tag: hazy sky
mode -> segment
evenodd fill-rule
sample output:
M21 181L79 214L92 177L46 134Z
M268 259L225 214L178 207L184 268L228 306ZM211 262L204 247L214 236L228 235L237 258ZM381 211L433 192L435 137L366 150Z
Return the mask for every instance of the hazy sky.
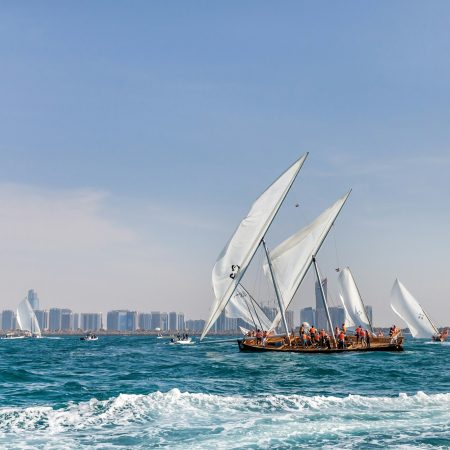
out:
M0 308L14 308L30 287L37 290L43 307L64 306L79 311L105 311L116 308L180 310L190 318L206 317L212 301L211 272L215 259L252 202L284 170L305 151L311 152L267 239L270 248L307 223L351 187L353 193L318 257L324 275L328 275L331 294L336 297L336 266L350 265L366 302L374 306L375 324L390 324L394 319L389 307L389 292L397 275L439 325L450 324L450 210L450 2L351 2L173 1L37 2L1 1L0 8ZM296 309L313 304L313 278L309 276L295 301Z

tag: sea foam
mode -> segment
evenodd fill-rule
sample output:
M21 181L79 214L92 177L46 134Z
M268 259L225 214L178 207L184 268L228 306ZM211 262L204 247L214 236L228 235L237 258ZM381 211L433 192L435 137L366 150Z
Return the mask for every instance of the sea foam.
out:
M108 400L92 399L88 402L70 403L66 408L56 409L50 407L0 408L0 445L5 448L25 448L30 446L38 448L117 447L132 445L136 447L167 446L174 448L233 448L278 447L282 448L321 447L338 448L395 446L400 447L425 448L431 445L444 447L450 443L450 393L433 394L429 395L422 392L412 395L400 394L394 397L350 395L345 397L288 395L228 396L183 392L174 388L167 392L156 392L145 395L123 394Z

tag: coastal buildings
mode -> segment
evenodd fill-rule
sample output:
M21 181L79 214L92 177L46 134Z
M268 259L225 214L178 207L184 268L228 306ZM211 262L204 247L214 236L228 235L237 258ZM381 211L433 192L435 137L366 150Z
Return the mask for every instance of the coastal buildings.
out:
M48 327L50 331L51 331L61 330L61 309L59 308L51 308L49 311L49 325Z
M345 321L345 311L343 307L339 306L340 307L329 307L330 316L333 326L341 326ZM316 325L317 315L317 311L311 307L307 307L300 310L300 323L306 322L312 325ZM371 323L373 324L372 311L372 306L368 305L366 307L366 311ZM317 325L318 328L328 328L327 322L325 327L320 327Z
M178 330L177 312L170 312L168 316L168 326L169 330Z
M34 311L40 328L42 329L40 330L48 329L49 325L49 314L47 310L44 310L38 309Z
M15 315L14 311L10 310L5 310L3 311L2 312L2 316L1 325L3 330L10 330L15 329L16 325Z
M191 332L201 332L204 328L205 324L205 320L186 320L185 323L185 329Z
M171 333L179 331L202 332L204 325L204 319L192 319L186 320L184 313L174 311L166 312L162 311L142 312L124 309L108 311L105 318L101 312L76 312L68 308L61 308L53 307L49 309L40 309L40 301L35 289L30 289L27 294L27 298L34 307L37 320L42 331L57 332L67 332L67 333L105 330L115 332L156 331ZM255 326L240 319L228 319L223 312L211 331L219 333L240 333L239 327L252 328ZM316 282L316 304L319 308L308 307L300 310L300 323L305 322L316 325L318 318L325 314L326 319L325 311L319 311L323 303ZM17 326L15 310L4 310L0 315L0 327L3 331L14 330ZM330 313L333 323L341 325L344 319L344 311L342 307L330 307ZM277 308L269 306L261 306L264 312L270 320L274 319L277 313ZM297 324L294 320L294 314L293 310L287 310L286 317L289 329L294 329ZM372 322L372 307L367 304L366 309L369 317ZM327 289L327 282L325 278L323 282L325 292Z
M152 324L151 320L152 318L152 314L150 313L141 313L139 314L138 323L138 328L141 330L151 330Z
M152 330L161 329L161 315L159 311L152 311L151 314L151 328Z
M107 329L113 331L135 331L137 328L137 311L121 310L115 310L107 312Z
M80 313L80 319L79 328L85 331L97 331L103 328L102 317L102 313Z

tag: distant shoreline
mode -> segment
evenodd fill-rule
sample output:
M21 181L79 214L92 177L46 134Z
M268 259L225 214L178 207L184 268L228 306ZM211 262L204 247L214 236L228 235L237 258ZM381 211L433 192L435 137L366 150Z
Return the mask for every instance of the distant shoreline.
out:
M186 330L185 331L163 332L163 333L155 331L145 330L147 331L124 331L98 330L92 332L99 336L157 336L161 334L165 337L169 337L173 335L186 333L192 336L200 336L202 332L196 331L195 332ZM87 332L76 330L78 331L48 331L42 332L42 336L84 336ZM210 333L207 335L227 336L234 335L238 335L238 332L230 332L224 332Z
M99 336L157 336L161 334L165 337L169 337L173 335L186 333L192 336L201 336L201 331L190 331L189 330L169 332L160 332L152 330L136 331L122 331L102 330L92 331ZM43 331L41 336L83 336L89 331L75 330L69 330L65 331ZM242 334L237 331L228 330L230 331L214 332L209 332L207 336L231 336L242 337ZM375 327L376 330L381 330L386 336L389 332L389 328L379 327ZM411 335L407 328L401 330L404 335ZM11 332L11 330L7 331L0 331L0 334L5 334ZM439 330L442 331L445 327L440 327ZM296 328L295 332L298 333L298 329Z

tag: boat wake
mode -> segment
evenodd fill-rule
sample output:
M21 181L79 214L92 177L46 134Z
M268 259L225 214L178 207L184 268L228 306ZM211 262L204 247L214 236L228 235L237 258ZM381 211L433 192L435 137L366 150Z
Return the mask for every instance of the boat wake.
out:
M450 342L448 341L440 342L432 341L428 341L423 344L428 345L435 345L446 346L450 345Z
M65 409L54 409L50 407L0 408L0 447L5 448L66 448L122 446L168 446L172 448L219 448L292 447L301 448L311 447L348 448L374 446L403 446L424 447L432 445L446 445L450 440L450 393L428 395L422 392L409 396L403 393L396 397L374 397L351 395L346 397L287 395L247 396L222 396L199 393L184 393L174 389L165 393L157 392L146 395L123 394L108 400L93 399L87 402L69 404Z

